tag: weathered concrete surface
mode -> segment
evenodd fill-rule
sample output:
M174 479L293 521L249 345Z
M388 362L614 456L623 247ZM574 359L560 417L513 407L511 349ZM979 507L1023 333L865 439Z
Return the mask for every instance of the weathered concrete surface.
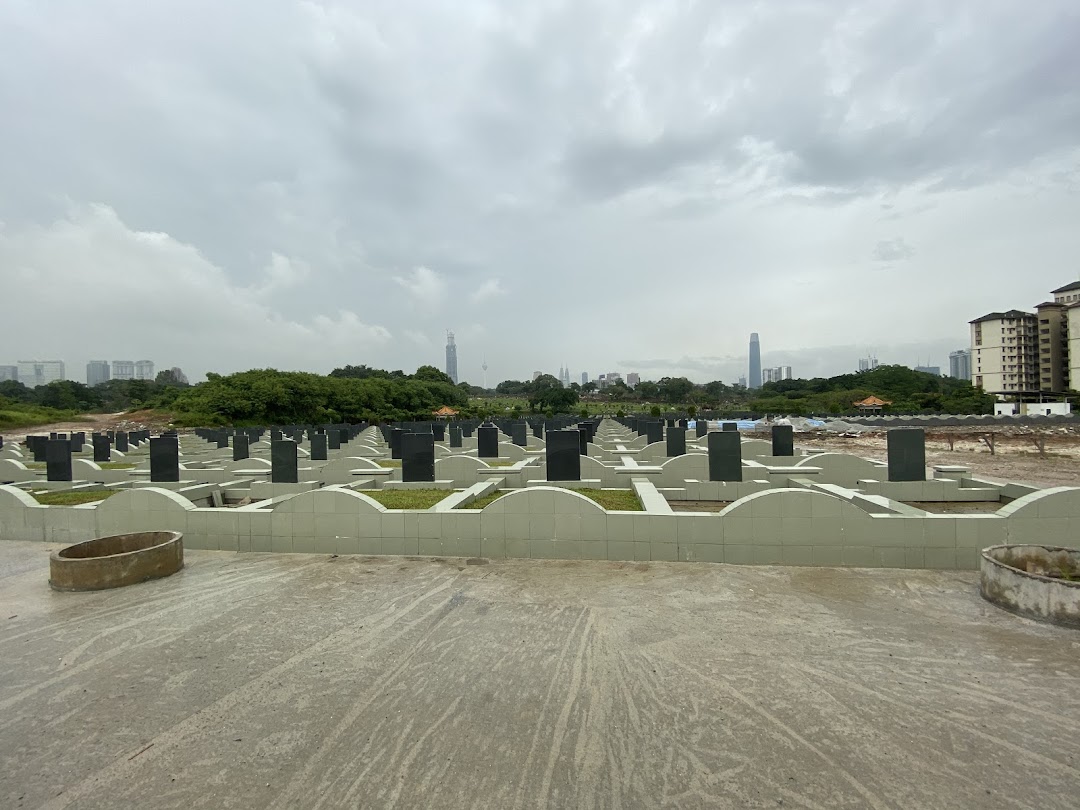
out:
M979 597L975 573L733 567L696 564L507 561L481 565L444 561L188 552L186 568L174 576L113 591L57 594L47 586L49 545L0 542L0 806L8 808L254 807L537 807L1076 808L1080 788L1080 633L1005 614Z

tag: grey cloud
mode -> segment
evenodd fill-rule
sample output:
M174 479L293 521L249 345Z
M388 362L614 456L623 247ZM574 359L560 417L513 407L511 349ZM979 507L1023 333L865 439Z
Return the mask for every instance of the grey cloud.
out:
M912 258L915 254L914 248L907 243L902 237L879 241L875 247L873 254L874 259L881 262L894 262L907 260Z

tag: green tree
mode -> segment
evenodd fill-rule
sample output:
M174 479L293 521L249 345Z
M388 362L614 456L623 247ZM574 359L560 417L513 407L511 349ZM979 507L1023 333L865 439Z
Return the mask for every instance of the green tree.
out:
M578 401L578 395L568 388L564 388L559 380L553 376L544 374L540 376L529 384L527 392L529 407L534 410L542 410L551 409L557 412L568 412Z

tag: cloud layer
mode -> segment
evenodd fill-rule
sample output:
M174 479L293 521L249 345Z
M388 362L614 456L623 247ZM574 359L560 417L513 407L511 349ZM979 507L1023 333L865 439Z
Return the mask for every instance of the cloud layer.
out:
M747 334L760 332L765 365L793 356L796 375L846 372L869 350L897 362L946 364L946 349L967 345L967 321L994 309L1031 306L1077 275L1080 169L1080 7L1068 0L921 2L688 3L424 2L409 4L263 1L64 4L54 0L17 0L0 8L0 72L27 80L0 83L0 281L6 302L0 363L45 356L66 359L75 378L87 359L140 356L199 375L255 366L325 370L347 362L408 369L441 361L445 329L457 332L461 377L479 382L485 356L489 381L525 377L534 369L638 372L733 380L744 371Z

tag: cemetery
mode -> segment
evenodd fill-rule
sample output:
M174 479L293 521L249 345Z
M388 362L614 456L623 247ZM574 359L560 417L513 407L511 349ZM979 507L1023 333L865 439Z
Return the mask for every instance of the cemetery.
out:
M263 429L200 429L185 435L144 431L26 437L25 444L0 446L0 539L68 543L139 532L180 532L188 549L479 558L706 562L739 564L979 570L983 548L1009 544L1069 545L1080 522L1080 489L982 480L960 465L926 469L923 428L906 427L889 430L887 464L834 452L811 454L796 447L792 426L774 425L768 433L738 431L738 424L632 416L621 419L541 419L274 427Z

